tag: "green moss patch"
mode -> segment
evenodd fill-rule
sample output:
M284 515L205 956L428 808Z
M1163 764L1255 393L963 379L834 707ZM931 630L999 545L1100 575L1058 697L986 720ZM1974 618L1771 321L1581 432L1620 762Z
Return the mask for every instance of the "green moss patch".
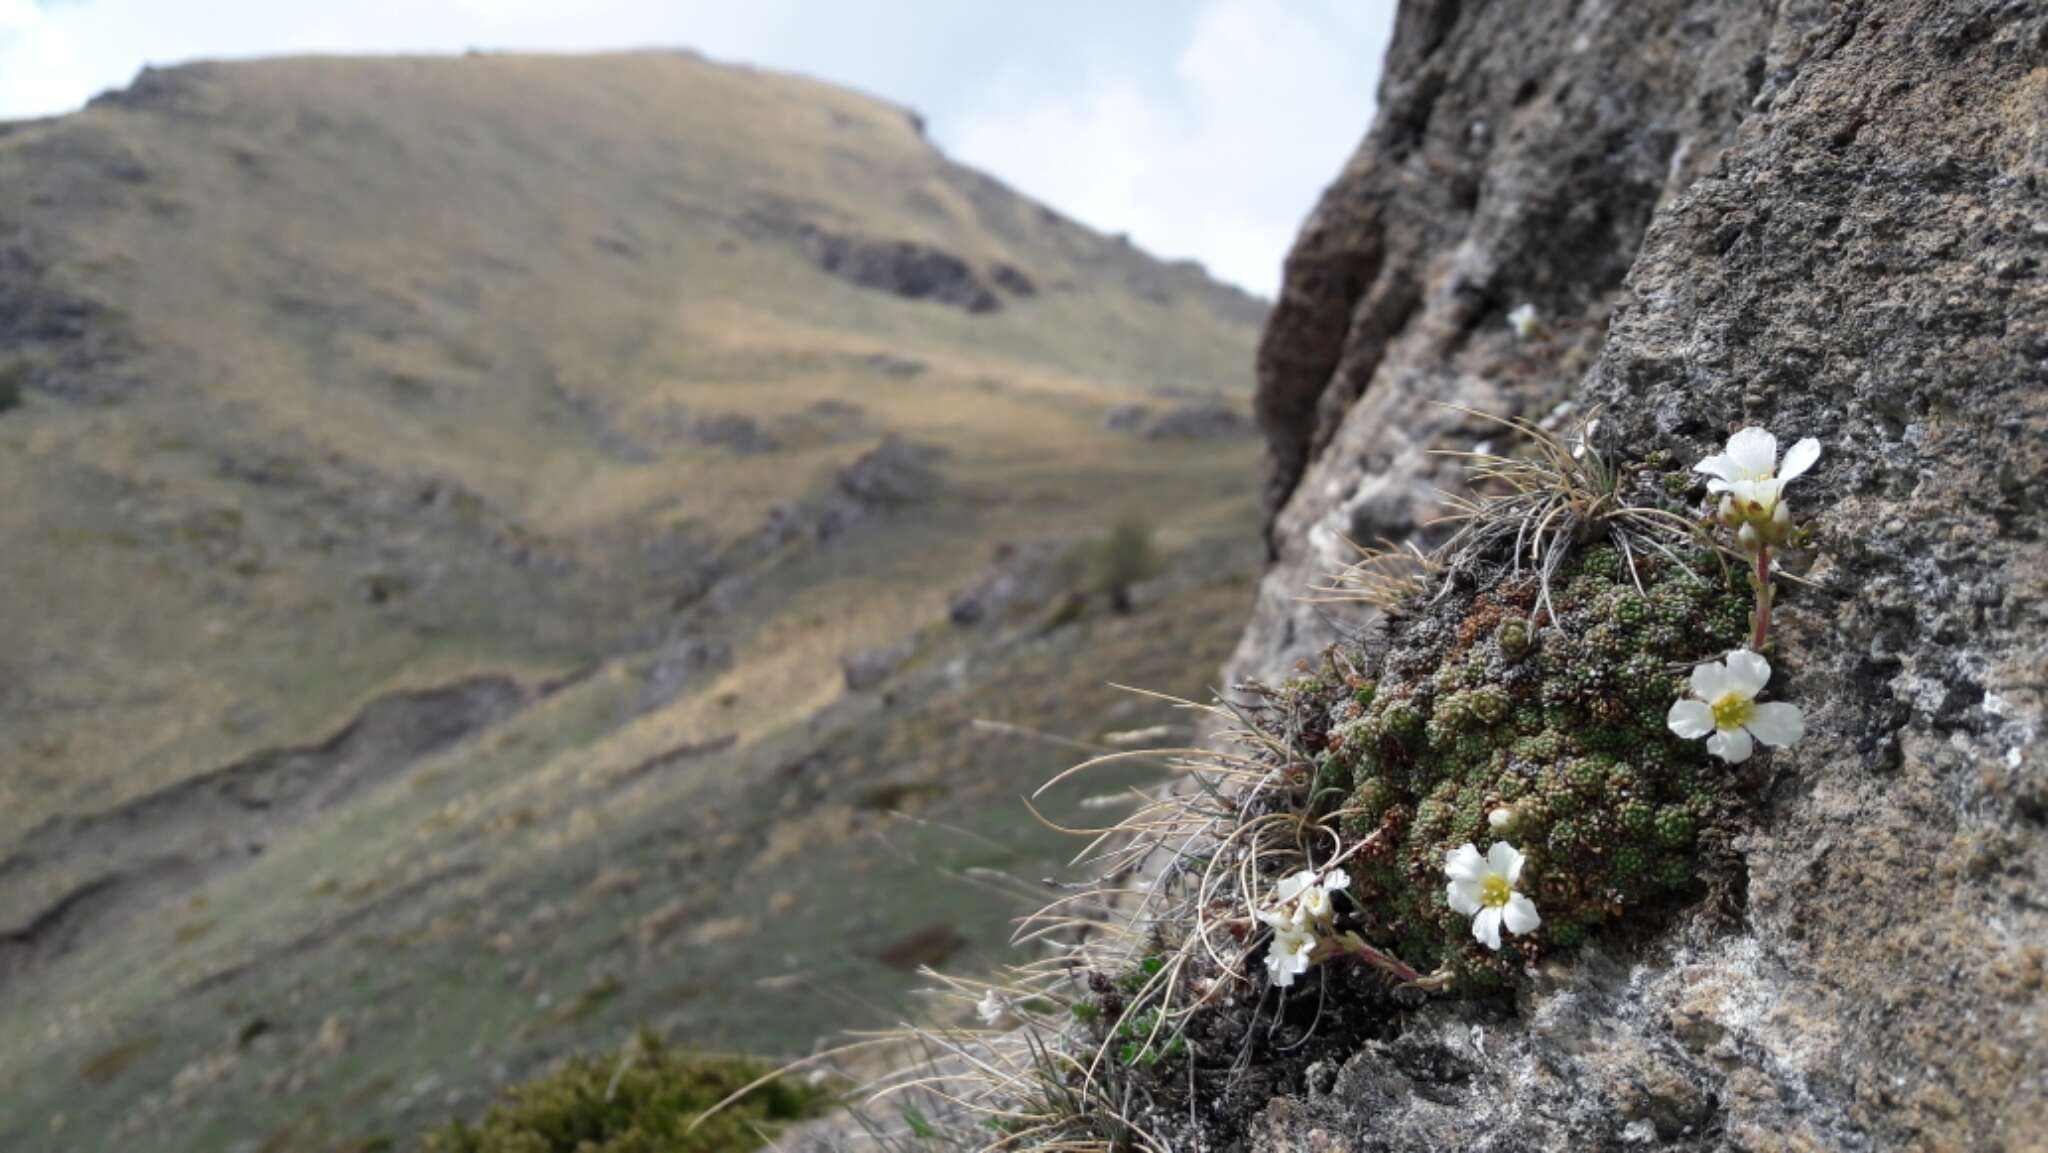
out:
M1635 559L1630 574L1613 548L1586 548L1553 582L1547 610L1533 579L1499 581L1486 593L1453 597L1394 626L1394 641L1381 655L1350 654L1365 672L1295 683L1289 706L1322 713L1302 727L1324 733L1316 780L1317 804L1361 850L1350 860L1352 902L1363 913L1369 935L1424 972L1449 963L1464 984L1491 984L1553 947L1577 944L1589 930L1648 900L1694 884L1699 833L1720 819L1732 797L1733 773L1666 728L1666 715L1692 665L1734 647L1744 634L1750 598L1710 557ZM1469 920L1446 904L1444 866L1447 854L1468 841L1482 850L1504 839L1529 856L1522 884L1542 912L1543 927L1493 953L1473 942ZM1498 809L1509 817L1497 830L1488 819Z
M766 1136L793 1122L822 1114L832 1106L832 1096L823 1090L780 1080L763 1085L691 1132L689 1127L712 1106L765 1073L769 1067L745 1060L683 1056L669 1051L652 1034L642 1033L638 1056L621 1072L619 1057L577 1059L550 1076L517 1089L476 1126L459 1122L427 1137L425 1153L737 1153L762 1147Z

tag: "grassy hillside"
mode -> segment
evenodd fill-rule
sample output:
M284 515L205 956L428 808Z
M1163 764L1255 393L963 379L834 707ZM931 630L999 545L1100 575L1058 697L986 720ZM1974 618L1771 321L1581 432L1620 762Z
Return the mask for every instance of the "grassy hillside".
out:
M1242 409L1258 303L1070 222L937 155L904 110L808 81L653 53L590 59L292 60L157 71L76 116L0 127L0 693L0 1144L10 1149L342 1149L478 1110L495 1086L651 1022L684 1047L790 1053L830 1029L893 1017L917 960L973 964L1026 901L992 898L997 876L1042 877L1067 850L1009 800L1069 752L974 728L981 716L1088 740L1166 716L1100 687L1111 677L1198 694L1233 639L1247 595L1254 445L1204 408ZM1154 523L1169 566L1129 618L1074 601L1045 564L1015 605L972 624L948 623L949 597L985 576L993 555L1043 559L1133 513ZM849 692L842 659L892 648L876 684Z

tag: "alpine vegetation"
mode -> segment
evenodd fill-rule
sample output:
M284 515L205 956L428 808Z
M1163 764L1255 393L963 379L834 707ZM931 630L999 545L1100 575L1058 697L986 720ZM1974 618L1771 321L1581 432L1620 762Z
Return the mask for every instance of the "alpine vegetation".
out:
M1283 685L1239 685L1238 699L1201 706L1221 734L1209 747L1109 752L1054 778L1141 756L1172 766L1187 779L1094 837L1078 859L1100 878L1025 920L1017 936L1050 952L990 983L939 978L967 1024L908 1030L934 1059L915 1072L875 1084L871 1101L923 1093L943 1107L918 1113L917 1133L980 1149L1159 1150L1227 1146L1244 1138L1235 1099L1390 1032L1421 998L1495 996L1526 980L1535 961L1564 956L1595 933L1654 923L1685 902L1726 898L1737 876L1733 846L1756 782L1755 747L1787 748L1805 731L1799 709L1768 694L1767 626L1775 550L1794 538L1784 486L1818 458L1818 444L1802 441L1780 462L1769 434L1746 429L1699 469L1712 477L1706 510L1683 503L1699 483L1660 453L1625 461L1604 452L1593 422L1560 432L1509 419L1521 450L1473 458L1474 495L1452 501L1453 532L1438 550L1374 550L1315 592L1318 600L1366 600L1382 611L1375 628L1334 645ZM1747 588L1730 560L1750 561Z
M1504 926L1511 934L1533 934L1541 925L1541 917L1530 898L1514 889L1527 857L1505 841L1496 841L1484 857L1470 841L1451 853L1446 861L1447 902L1456 913L1472 917L1473 938L1493 951L1501 949L1500 931Z

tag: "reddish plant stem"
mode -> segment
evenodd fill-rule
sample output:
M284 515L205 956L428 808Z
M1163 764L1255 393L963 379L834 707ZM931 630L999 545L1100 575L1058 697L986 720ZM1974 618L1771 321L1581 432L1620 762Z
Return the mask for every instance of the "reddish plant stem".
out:
M1336 940L1344 951L1357 956L1363 961L1396 977L1405 983L1414 984L1427 982L1425 976L1398 959L1367 944L1354 934L1348 934Z
M1768 636L1773 597L1770 579L1771 563L1771 551L1769 545L1760 547L1756 556L1753 580L1757 595L1756 610L1753 615L1753 629L1749 647L1753 651L1761 653Z

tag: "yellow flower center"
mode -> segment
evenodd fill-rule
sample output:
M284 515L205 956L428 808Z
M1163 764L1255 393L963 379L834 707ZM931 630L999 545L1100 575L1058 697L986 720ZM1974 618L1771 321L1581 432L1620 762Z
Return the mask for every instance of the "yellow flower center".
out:
M1754 700L1734 692L1724 694L1712 703L1711 708L1716 728L1727 731L1744 726L1754 715L1755 707Z
M1503 907L1508 903L1512 895L1512 888L1504 876L1497 874L1490 874L1480 882L1480 900L1483 905L1490 907Z

